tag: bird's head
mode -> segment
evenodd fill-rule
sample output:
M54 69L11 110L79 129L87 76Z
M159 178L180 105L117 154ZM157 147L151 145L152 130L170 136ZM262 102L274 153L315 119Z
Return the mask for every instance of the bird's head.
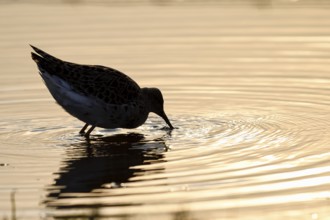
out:
M170 122L164 110L164 100L162 94L160 90L156 88L143 88L142 90L145 96L147 104L148 104L149 111L154 113L158 115L163 118L170 128L170 129L174 129L174 128Z

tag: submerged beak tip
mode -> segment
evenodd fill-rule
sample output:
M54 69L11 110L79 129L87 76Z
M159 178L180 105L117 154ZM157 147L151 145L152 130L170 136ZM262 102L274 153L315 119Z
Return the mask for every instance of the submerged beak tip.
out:
M161 116L165 121L171 130L175 129L174 128L170 122L166 114L165 113L164 111L161 115Z
M173 130L175 128L169 123L167 123L169 127L170 130Z

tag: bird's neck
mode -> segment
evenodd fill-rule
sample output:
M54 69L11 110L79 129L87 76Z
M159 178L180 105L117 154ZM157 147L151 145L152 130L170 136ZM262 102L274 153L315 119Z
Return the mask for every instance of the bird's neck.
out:
M152 112L152 100L150 96L150 89L148 88L143 88L141 90L142 92L142 96L144 100L146 109L148 113Z

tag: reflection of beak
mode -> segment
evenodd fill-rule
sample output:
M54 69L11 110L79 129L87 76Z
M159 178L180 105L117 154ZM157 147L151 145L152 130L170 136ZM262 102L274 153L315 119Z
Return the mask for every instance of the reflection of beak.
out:
M159 115L159 116L163 118L170 128L170 129L174 129L174 128L170 122L164 111Z

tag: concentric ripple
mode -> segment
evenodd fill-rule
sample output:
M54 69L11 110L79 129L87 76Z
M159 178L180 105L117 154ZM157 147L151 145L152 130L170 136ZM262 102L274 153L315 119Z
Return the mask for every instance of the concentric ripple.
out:
M307 131L299 125L302 123L311 124L313 119L284 115L260 115L262 114L221 114L209 116L190 116L184 115L171 118L178 128L170 133L160 130L152 124L162 121L153 116L141 130L137 129L134 133L112 135L94 139L90 144L92 155L87 153L86 143L81 143L67 150L68 157L60 171L55 186L50 187L51 191L46 203L48 207L60 209L63 211L50 211L50 215L61 216L133 216L143 218L154 215L175 216L183 213L197 217L204 212L217 215L230 209L247 210L251 208L265 210L285 206L282 211L289 210L301 204L308 204L317 200L317 206L325 204L329 194L326 190L329 186L330 163L327 161L330 155L324 148L321 134L316 130L314 135L305 135L305 133L311 134L311 129ZM70 185L93 185L80 190L75 187L70 192ZM329 127L329 123L321 120L319 126ZM97 187L90 182L98 182ZM78 179L81 183L74 182ZM193 127L191 121L195 122Z

